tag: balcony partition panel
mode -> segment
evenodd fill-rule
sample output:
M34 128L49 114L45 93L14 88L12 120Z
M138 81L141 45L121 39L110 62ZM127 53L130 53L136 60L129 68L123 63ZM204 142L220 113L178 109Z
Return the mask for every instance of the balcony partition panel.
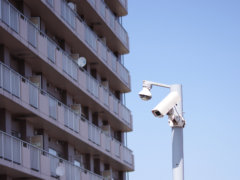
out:
M37 46L37 30L35 26L32 22L28 22L28 41L35 49Z
M66 164L66 176L68 180L79 180L83 179L81 178L81 174L82 170L78 167L75 166L71 164Z
M113 100L113 110L115 114L119 114L119 100L113 95L112 94Z
M61 15L64 20L69 24L71 28L75 29L76 27L76 17L74 13L65 0L61 0Z
M111 137L110 136L105 134L105 150L109 152L111 151Z
M12 147L13 151L12 153L13 155L13 162L14 162L18 164L22 163L21 162L21 143L16 139L12 139L11 143L12 141L12 145L13 149Z
M116 73L117 71L117 57L110 51L109 50L109 55L110 63L109 61L112 70Z
M38 108L39 95L39 91L38 87L37 87L34 85L30 83L29 84L29 104L34 107L37 108Z
M56 170L58 166L59 162L59 159L57 157L50 155L49 154L50 162L50 172L52 177L57 177Z
M57 100L56 102L55 98L53 98L50 96L48 97L49 101L49 116L54 119L56 120L57 118Z
M16 8L11 6L10 9L10 24L9 24L11 28L12 29L16 32L19 33L19 19L18 21L19 16L17 10L15 9Z
M99 41L98 39L98 44L100 56L107 64L107 48L100 39Z
M98 145L102 144L101 143L100 140L101 142L100 138L101 140L101 130L97 127L94 125L90 123L88 123L88 136L89 140Z
M85 29L84 27L85 31L85 40L87 43L94 51L95 53L97 50L97 36L86 24L84 25Z
M48 57L48 58L51 62L55 63L55 54L56 48L52 41L51 42L48 38L47 43Z
M113 139L114 143L114 147L115 157L116 155L119 159L120 157L120 144L117 140Z
M109 105L109 94L107 89L103 86L102 88L103 90L103 95L104 105L108 107Z
M40 153L39 149L33 146L30 146L30 153L31 169L32 169L36 171L39 171L40 169Z
M87 87L88 91L92 94L97 98L99 98L99 84L95 78L94 78L89 74L87 74Z
M64 72L68 74L69 76L75 80L77 80L77 75L78 75L77 73L78 69L78 65L66 55L67 54L62 53L62 64L63 68L62 66Z
M113 31L115 31L115 17L111 10L108 8L106 8L106 13L108 17L108 20L109 18L108 24Z
M10 25L10 8L9 3L5 0L0 1L2 2L1 5L2 9L1 10L2 15L1 15L3 22L7 24L8 25Z
M106 12L105 9L106 9L105 5L104 0L99 0L99 8L100 14L104 20L106 16Z

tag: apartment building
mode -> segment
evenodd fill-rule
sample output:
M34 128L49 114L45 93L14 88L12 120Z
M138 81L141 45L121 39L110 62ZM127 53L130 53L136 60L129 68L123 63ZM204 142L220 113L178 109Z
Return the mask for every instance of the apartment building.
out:
M0 0L0 180L32 180L42 179L57 180L126 180L129 172L134 171L134 159L132 151L127 147L127 133L132 131L132 118L130 110L126 107L124 94L130 91L130 74L123 64L123 55L129 53L129 46L128 35L121 23L122 17L128 14L127 0Z

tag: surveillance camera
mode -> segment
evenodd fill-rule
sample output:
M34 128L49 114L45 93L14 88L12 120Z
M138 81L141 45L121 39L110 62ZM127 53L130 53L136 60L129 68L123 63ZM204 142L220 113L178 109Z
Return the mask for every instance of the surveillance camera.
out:
M152 110L153 115L160 118L161 117L162 117L170 112L175 105L180 101L180 94L179 96L178 92L175 91L171 92Z
M141 99L146 101L151 99L152 96L150 91L149 88L145 87L143 87L143 88L139 93L139 95Z

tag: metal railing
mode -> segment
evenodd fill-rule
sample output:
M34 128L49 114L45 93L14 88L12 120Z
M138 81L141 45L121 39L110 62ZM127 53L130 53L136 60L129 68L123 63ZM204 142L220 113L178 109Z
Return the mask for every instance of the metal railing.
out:
M35 29L32 31L37 33L33 33L35 38L31 39L35 39L38 33L44 38L46 38L46 40L51 42L51 46L56 46L52 48L56 51L57 49L61 52L62 56L62 68L65 73L69 75L72 79L76 81L78 78L78 66L75 61L64 52L54 41L49 38L42 32L31 22L24 15L17 11L19 19L26 21L26 23L32 25L31 27ZM20 96L20 87L19 89L20 83L20 76L14 76L14 72L13 75L8 75L12 73L9 73L7 71L6 75L1 75L3 81L1 83L4 88L5 89L9 91L14 95L18 97ZM39 92L38 87L37 87L31 83L30 82L29 89L29 104L36 108L38 108L38 96ZM92 88L90 91L96 96L94 97L99 97L99 91L100 83L91 77L94 80L89 80L89 82L91 81L93 85L92 84ZM5 2L5 6L12 7L11 3L10 5L6 0L0 0L2 7L2 3ZM83 70L86 75L87 76L91 76L84 70ZM107 104L107 98L104 98L103 103L106 102ZM111 96L109 89L107 90L110 97L110 94ZM125 106L118 102L122 106L126 107ZM8 79L9 76L13 78ZM117 113L117 109L115 108L115 113L116 111ZM30 35L27 35L27 40L29 36ZM117 106L115 102L115 106L116 107Z
M41 162L41 157L44 156L50 161L50 175L54 177L57 177L56 171L57 167L61 165L65 170L66 173L65 178L68 180L77 180L81 179L81 173L88 173L89 177L93 179L103 180L103 177L92 172L82 168L74 165L73 163L59 157L52 155L48 152L41 149L35 146L10 135L4 132L0 131L0 158L10 161L14 163L22 165L24 160L22 151L28 149L30 153L25 155L29 155L30 159L30 168L35 171L41 171L40 167L42 163L47 163L42 161Z
M110 27L117 35L123 43L124 45L128 47L128 35L126 31L122 25L122 24L119 23L118 19L113 13L107 5L103 0L100 0L99 3L99 8L98 10L100 15L104 20ZM96 8L96 0L88 0L93 7ZM106 20L108 20L106 14L107 13L108 13L109 19L109 21ZM125 5L124 6L125 8Z
M108 50L114 56L111 50L105 45L103 43L98 37L95 32L91 30L89 26L79 17L77 13L70 8L65 1L66 0L61 0L61 13L64 14L66 13L64 12L70 12L71 15L62 15L62 17L69 25L69 18L63 18L66 16L66 17L70 17L74 16L74 23L78 18L82 23L83 21L85 32L85 40L90 47L95 51L93 52L97 52L97 41L99 41L102 47L101 48L101 57L105 62L106 60L106 53L104 53ZM127 31L126 33L125 29L121 28L121 24L117 21L113 13L107 8L104 12L109 11L110 19L109 25L115 29L115 25L116 26L120 27L115 31L118 32L120 39L121 39L127 42L128 40ZM116 63L121 65L126 70L123 72L128 74L124 76L129 76L129 72L128 71L120 62L116 61ZM102 4L101 8L102 10L104 6L106 9L106 4L101 0L100 3L101 4ZM128 86L129 84L128 79L123 79L128 81L124 81ZM93 1L95 6L95 0L93 0L91 1L88 1L92 4ZM112 71L116 72L115 68L113 67ZM119 74L121 78L123 75ZM76 29L75 25L73 28L74 29ZM115 56L114 60L117 59Z
M25 78L23 77L19 74L12 70L1 62L0 63L0 84L5 90L9 92L8 90L4 88L3 81L3 70L4 68L6 73L5 78L10 78L5 80L6 82L10 81L9 79L11 79L11 74L13 74L19 79L18 84L19 89L16 90L20 93L20 80L21 80L26 84L27 84L29 91L29 105L30 105L38 109L39 107L39 93L41 93L41 95L46 96L48 99L49 116L54 119L57 120L57 112L58 105L59 105L63 106L64 110L64 124L65 126L73 131L78 132L80 131L80 119L83 117L79 114L76 114L71 108L65 105L46 92L45 92L41 89ZM101 144L101 136L102 132L101 128L98 127L89 122L88 123L88 137L90 141L100 146ZM106 150L109 151L109 140L113 139L109 136L107 135ZM32 164L32 169L37 170L40 168L36 164ZM36 152L35 152L33 147L31 154L35 157ZM125 148L119 141L118 143ZM36 163L37 160L32 161ZM18 98L21 98L20 94ZM1 147L0 149L0 155L1 153Z

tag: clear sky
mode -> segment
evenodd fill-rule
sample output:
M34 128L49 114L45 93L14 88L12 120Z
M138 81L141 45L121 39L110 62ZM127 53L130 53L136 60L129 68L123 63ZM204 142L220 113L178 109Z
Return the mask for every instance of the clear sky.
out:
M146 102L139 99L138 94L142 86L143 79L169 84L178 83L183 84L183 100L185 116L187 123L184 132L185 180L240 180L240 174L240 74L240 0L149 0L145 1L129 0L129 15L123 18L123 23L129 34L131 54L125 56L125 64L131 73L132 92L126 95L127 105L132 111L134 122L134 131L128 134L128 145L134 151L135 159L135 172L130 173L130 180L172 180L171 157L171 130L167 122L167 117L160 119L154 117L151 113L151 109L168 94L168 90L156 87L152 88L152 100Z

